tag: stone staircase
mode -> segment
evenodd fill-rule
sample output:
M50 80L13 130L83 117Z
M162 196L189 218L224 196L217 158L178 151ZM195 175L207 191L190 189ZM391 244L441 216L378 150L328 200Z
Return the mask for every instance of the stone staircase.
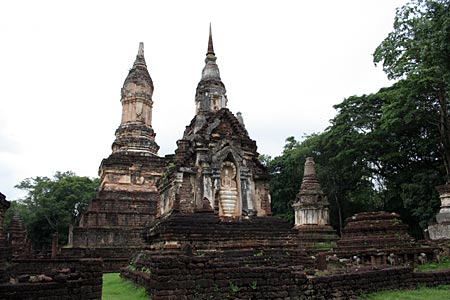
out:
M144 230L144 238L148 244L147 248L156 249L175 247L180 247L184 244L189 244L197 250L245 249L301 249L301 241L297 231L292 229L292 225L281 219L272 217L228 218L222 218L211 212L204 212L192 214L182 214L173 212L170 216L157 219Z

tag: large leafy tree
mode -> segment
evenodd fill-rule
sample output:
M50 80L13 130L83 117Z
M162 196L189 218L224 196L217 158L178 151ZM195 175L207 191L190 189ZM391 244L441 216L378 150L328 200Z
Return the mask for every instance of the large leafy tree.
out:
M399 212L417 237L433 217L439 206L439 199L434 187L450 179L450 126L449 111L450 89L450 0L414 0L397 10L393 31L377 48L374 54L374 63L381 63L389 78L399 80L394 84L373 94L349 97L335 107L337 114L326 131L305 138L301 143L289 137L283 153L268 164L273 176L271 183L273 209L276 214L292 219L293 212L291 206L300 185L305 157L314 156L319 176L324 191L328 194L331 205L331 218L333 226L341 228L345 218L359 211L382 210Z
M305 158L309 156L314 146L314 136L309 137L301 143L295 140L292 136L287 138L282 155L279 156L271 160L267 163L271 176L270 187L272 199L272 207L274 215L281 217L292 222L294 219L294 213L292 208L296 195L299 191L303 173L303 166L305 162Z
M450 0L414 0L397 10L394 25L394 29L376 49L374 55L374 63L382 63L384 70L390 79L407 79L415 94L416 105L434 113L437 118L431 122L439 129L439 151L442 156L448 182L450 178L450 126L449 111L450 89Z
M412 81L405 79L374 94L349 97L336 106L337 114L331 121L331 125L322 133L310 136L299 142L292 137L288 139L282 155L270 161L269 168L272 174L271 187L274 213L291 219L293 212L291 206L301 182L304 162L307 156L313 156L323 190L327 193L331 206L331 222L337 228L342 228L343 220L357 212L379 210L394 211L400 213L411 227L416 236L420 235L421 230L433 216L439 204L434 186L442 183L445 173L442 167L442 158L438 147L439 135L438 129L433 123L438 113L417 100L417 88Z
M336 141L352 141L346 143L345 147L336 152L336 158L347 152L353 159L355 164L360 164L363 171L360 178L357 182L366 186L371 185L372 192L362 196L357 202L373 209L381 209L400 213L418 236L420 228L425 228L428 222L433 216L439 204L438 198L434 187L443 182L445 173L442 167L442 157L439 151L439 134L438 129L433 123L437 116L437 112L430 110L428 106L417 100L419 90L413 81L404 78L391 87L382 89L375 94L350 97L337 106L338 114L333 120L329 132L339 135Z
M273 210L274 214L293 221L293 211L292 206L300 187L303 175L303 170L306 157L313 156L322 188L328 196L331 206L331 223L337 228L342 228L342 220L356 212L366 209L370 210L370 206L361 204L367 199L372 199L371 184L364 168L364 164L360 163L348 143L352 141L348 136L344 137L336 131L328 130L323 133L304 137L303 141L299 142L292 137L288 138L282 154L269 162L269 167L272 177L270 183Z
M98 190L99 180L78 176L74 173L69 171L67 172L56 172L52 178L39 176L32 178L28 178L19 183L16 187L23 190L27 191L27 195L14 206L19 212L26 224L29 237L32 241L35 249L50 249L53 234L57 234L61 244L66 243L69 227L77 222L91 199L95 197ZM12 209L9 214L13 213Z

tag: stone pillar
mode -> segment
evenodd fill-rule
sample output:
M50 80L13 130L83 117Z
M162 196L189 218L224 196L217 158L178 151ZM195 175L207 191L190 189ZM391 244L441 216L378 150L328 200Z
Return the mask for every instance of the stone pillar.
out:
M431 240L446 239L450 239L450 184L445 184L437 187L440 197L441 202L441 206L440 210L436 216L437 224L433 224L428 227L428 232Z
M319 253L317 257L317 259L316 266L318 270L323 271L327 269L327 266L326 253Z
M53 233L52 244L52 249L51 258L55 258L57 256L58 242L58 235L56 232L54 235Z
M89 259L80 259L80 264L81 290L81 299L98 300L102 300L102 287L103 279L102 281L103 271L103 263L102 259L87 258Z
M74 230L73 224L70 224L69 227L68 237L68 241L67 245L68 247L72 247L73 245L73 228Z

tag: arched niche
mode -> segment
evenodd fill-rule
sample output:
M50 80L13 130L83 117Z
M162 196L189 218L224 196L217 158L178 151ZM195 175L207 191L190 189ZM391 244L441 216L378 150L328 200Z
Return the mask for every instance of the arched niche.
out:
M240 216L242 208L240 190L240 183L239 166L235 162L231 153L227 157L222 163L220 169L220 182L218 194L219 210L219 215L229 217Z

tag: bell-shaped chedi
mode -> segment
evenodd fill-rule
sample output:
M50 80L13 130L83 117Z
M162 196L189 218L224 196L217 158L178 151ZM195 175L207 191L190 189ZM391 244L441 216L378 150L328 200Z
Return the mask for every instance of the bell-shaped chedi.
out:
M205 60L205 66L202 71L202 76L200 81L197 86L195 99L196 105L196 114L204 114L208 112L215 112L226 107L228 101L227 99L225 86L221 80L219 68L216 62L217 58L214 51L211 27L210 25L208 48Z
M139 48L135 61L124 82L121 92L122 116L120 125L116 131L111 153L108 158L103 159L99 168L100 188L97 197L91 201L87 210L82 216L78 225L73 229L73 241L72 248L62 248L63 254L69 256L79 253L103 258L107 269L117 270L119 268L113 265L113 261L118 261L116 265L126 262L134 249L142 245L142 229L157 216L158 193L157 182L161 178L167 159L157 156L159 147L155 141L155 133L152 127L153 92L154 86L145 62L143 43L140 43Z
M305 163L303 180L295 202L293 205L295 212L295 226L312 225L329 225L329 209L328 211L329 203L327 198L322 190L318 180L315 168L315 164L312 157L307 157Z
M295 227L298 231L304 245L308 250L313 252L322 250L327 251L333 248L338 237L333 229L329 224L329 203L318 181L314 161L312 157L306 158L303 180L299 192L293 205L295 216Z
M155 141L155 133L152 127L152 121L153 97L154 86L148 70L144 56L144 48L143 43L140 43L138 52L135 61L124 82L121 92L122 114L121 124L115 133L116 137L112 147L112 153L108 158L103 160L100 166L99 170L101 190L108 191L117 191L156 192L156 180L162 174L155 169L155 165L160 167L162 160L157 156L159 148Z
M166 272L168 263L178 266L185 265L186 256L201 256L209 263L201 264L197 272L199 280L204 280L210 274L220 272L228 268L232 274L241 268L249 268L249 273L261 272L262 268L269 266L276 268L281 277L286 276L279 266L312 266L312 260L302 248L302 236L285 220L271 217L269 182L269 174L267 168L259 161L256 142L250 138L240 114L235 115L226 107L227 103L225 87L220 77L210 31L205 65L195 96L196 114L185 130L182 138L177 141L177 148L173 157L167 157L171 160L158 186L160 197L158 208L160 216L146 228L144 235L148 244L142 252L138 252L130 262L137 270L152 269L151 279L142 272L137 272L137 281L148 283L166 271L164 279L176 277ZM177 268L176 274L184 276ZM227 267L230 263L234 265L233 269Z
M152 125L152 114L153 102L152 97L154 89L153 82L148 71L144 55L144 48L143 43L140 43L138 52L136 59L125 80L121 92L122 114L121 124L116 132L116 139L112 145L113 153L122 152L131 152L138 153L142 155L151 155L156 156L159 148L155 141L155 134Z
M210 28L205 64L196 91L195 101L196 107L196 113L190 124L186 127L182 139L177 141L177 148L169 169L159 188L160 194L159 213L162 215L174 210L184 213L194 213L208 209L225 218L235 218L251 216L264 216L271 215L268 170L259 162L256 142L249 137L241 116L235 116L227 107L227 99L225 87L221 79L213 44L212 36Z

